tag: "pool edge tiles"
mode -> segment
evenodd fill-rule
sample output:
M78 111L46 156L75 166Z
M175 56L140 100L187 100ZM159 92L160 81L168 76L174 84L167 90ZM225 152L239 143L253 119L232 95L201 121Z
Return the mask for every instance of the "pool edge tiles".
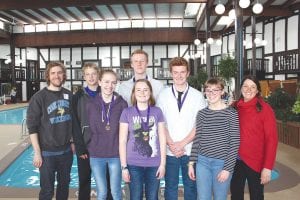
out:
M27 137L21 142L12 150L7 154L0 160L0 175L18 158L26 149L30 147L31 144L30 141L29 137Z

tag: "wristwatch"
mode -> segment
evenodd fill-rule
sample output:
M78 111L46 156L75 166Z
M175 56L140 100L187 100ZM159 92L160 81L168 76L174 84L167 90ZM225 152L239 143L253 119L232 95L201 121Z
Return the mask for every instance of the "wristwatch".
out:
M123 171L124 170L128 170L128 167L126 166L121 166L121 170Z

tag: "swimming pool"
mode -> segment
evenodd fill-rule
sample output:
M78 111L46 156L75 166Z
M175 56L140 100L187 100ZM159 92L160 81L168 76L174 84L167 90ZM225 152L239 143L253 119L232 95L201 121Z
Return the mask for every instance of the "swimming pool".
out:
M19 188L39 188L39 170L32 165L33 151L32 147L29 147L3 172L0 176L0 186L12 187ZM74 154L74 159L71 172L71 177L70 188L78 188L78 183L77 164L76 157ZM276 170L272 170L272 180L279 179L279 172ZM95 187L95 182L93 177L92 180L92 187ZM161 180L161 186L164 187L165 185L164 180ZM180 175L180 184L178 185L182 186L182 181Z
M29 147L0 175L0 186L12 187L19 188L39 188L39 170L32 165L32 161L34 154L32 147ZM74 158L71 171L71 177L70 188L78 188L78 183L77 162L76 157L74 154ZM93 177L91 183L92 187L95 187L95 181ZM161 181L161 186L164 187L164 181ZM181 182L181 175L180 178L180 185L182 185Z
M27 118L26 117L27 107L20 107L22 108L11 109L3 111L0 111L0 124L22 124L23 119Z

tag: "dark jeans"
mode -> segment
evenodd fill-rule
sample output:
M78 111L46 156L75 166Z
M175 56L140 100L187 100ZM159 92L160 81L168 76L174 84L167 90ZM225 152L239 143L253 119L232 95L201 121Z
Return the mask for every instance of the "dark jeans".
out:
M79 191L78 200L89 200L91 199L90 195L91 191L91 171L89 158L87 159L82 159L79 157L77 157L78 170L79 182ZM110 183L108 168L107 169L107 200L111 200L113 199L111 194Z
M39 195L39 199L42 200L52 200L52 198L54 194L54 189L55 177L57 181L56 196L56 200L67 200L69 192L70 174L73 159L73 155L71 151L69 151L61 155L42 157L43 161L42 165L39 169L40 173L40 185L41 189Z
M244 198L244 189L246 181L247 180L250 196L250 200L263 200L264 198L264 185L260 183L260 178L261 174L253 170L249 167L242 161L241 160L237 160L236 166L235 166L230 188L231 192L231 200L243 200Z
M156 173L158 169L158 167L142 167L130 165L128 165L128 168L130 176L130 181L129 185L130 191L130 200L142 200L143 198L143 189L145 186L145 194L146 200L158 200L158 193L160 184L160 180L156 178Z
M91 170L89 160L89 158L85 159L81 159L80 157L77 157L78 170L79 182L79 189L78 200L90 200L91 186Z
M196 181L191 180L188 175L188 167L187 165L189 161L189 157L187 156L183 156L179 158L177 158L174 156L167 156L166 162L165 187L165 199L168 200L177 200L178 198L178 194L179 174L179 170L181 167L183 186L184 184L184 199L187 200L196 200L197 198Z

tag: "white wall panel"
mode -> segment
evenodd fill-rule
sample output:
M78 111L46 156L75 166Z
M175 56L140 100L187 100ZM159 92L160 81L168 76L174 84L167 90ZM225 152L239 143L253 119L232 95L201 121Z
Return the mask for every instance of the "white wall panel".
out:
M75 67L80 67L82 66L81 61L82 60L81 55L81 48L77 47L78 48L74 47L76 48L72 48L72 57L71 62L72 60L72 66Z
M282 20L276 21L275 24L275 52L278 52L285 51L285 21L283 18Z
M299 49L298 48L298 39L299 41L298 34L299 29L298 24L299 24L298 22L299 18L297 14L296 16L295 16L288 18L288 22L287 39L287 50Z
M60 59L59 55L60 51L59 53L59 48L50 48L50 59L48 60L53 61L59 61Z
M97 60L97 47L84 47L83 50L83 60Z
M272 32L273 28L273 24L271 23L267 23L269 24L265 24L264 29L264 37L266 41L267 39L267 45L265 47L265 54L269 54L272 53L273 44L272 40L273 42L273 36Z
M146 45L142 47L145 52L147 52L148 56L148 66L152 66L153 64L153 49L152 45Z

